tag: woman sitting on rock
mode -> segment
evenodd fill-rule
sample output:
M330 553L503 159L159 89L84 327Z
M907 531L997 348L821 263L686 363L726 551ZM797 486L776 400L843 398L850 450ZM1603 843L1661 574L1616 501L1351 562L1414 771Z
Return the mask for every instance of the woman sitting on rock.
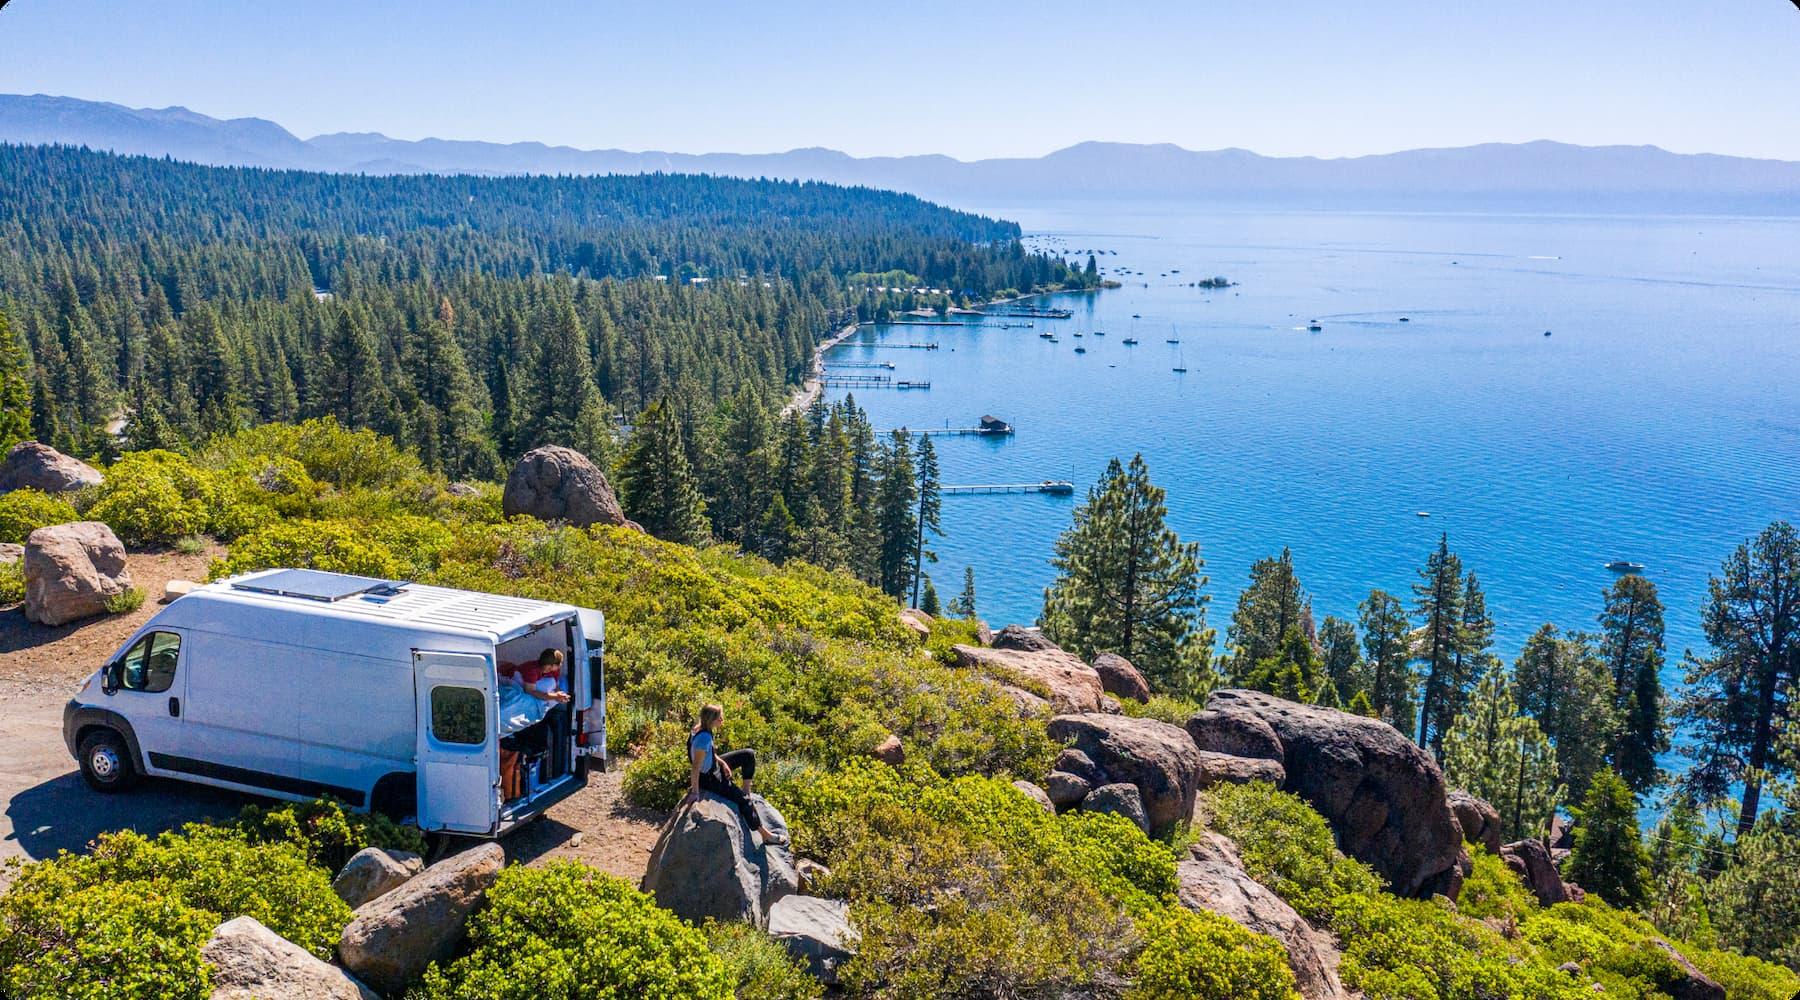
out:
M708 704L702 708L687 743L690 766L689 790L683 806L697 800L704 790L731 802L753 832L762 832L764 843L779 846L786 845L786 837L774 831L765 830L755 805L749 799L756 766L755 751L747 748L723 753L715 751L715 733L723 718L723 707L717 704ZM731 783L734 773L741 776L742 786Z

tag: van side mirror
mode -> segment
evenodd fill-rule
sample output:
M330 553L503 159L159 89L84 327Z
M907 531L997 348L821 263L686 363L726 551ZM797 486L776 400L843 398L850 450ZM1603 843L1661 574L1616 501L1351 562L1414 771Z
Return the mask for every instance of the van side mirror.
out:
M104 694L109 696L115 693L120 687L120 672L123 664L119 661L115 660L106 664L102 669L101 678L101 689Z

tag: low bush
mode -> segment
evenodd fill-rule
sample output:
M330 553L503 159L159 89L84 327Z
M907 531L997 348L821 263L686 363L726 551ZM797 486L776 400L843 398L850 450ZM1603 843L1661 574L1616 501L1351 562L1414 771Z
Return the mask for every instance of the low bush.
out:
M101 834L88 855L65 854L24 866L0 903L0 995L107 998L111 1000L204 997L208 988L199 950L214 926L231 917L247 914L318 957L329 958L351 911L330 887L329 876L293 844L251 843L235 830L196 825L150 839L130 831Z
M183 536L206 533L229 540L276 517L274 509L245 501L253 491L225 474L199 467L181 455L161 450L129 453L107 470L104 481L93 489L86 517L106 522L123 541L133 545L167 543Z
M369 847L424 854L426 846L424 837L416 827L397 823L381 814L353 812L336 800L328 798L276 806L247 805L234 820L232 828L252 843L274 843L294 845L312 862L335 874L357 852Z
M105 610L110 614L127 614L141 608L146 598L145 591L141 588L133 586L108 597L103 600Z
M1134 984L1125 994L1126 1000L1298 1000L1285 950L1273 939L1256 935L1227 919L1210 913L1168 908L1140 922L1139 929L1147 943L1134 962Z
M0 542L23 543L31 532L41 527L80 520L80 516L67 500L25 487L0 495Z
M471 918L463 954L444 965L432 964L419 984L407 994L409 1000L595 1000L601 998L660 1000L725 1000L731 996L732 970L711 950L702 932L689 926L620 879L572 862L558 861L541 868L507 867L487 894L484 906Z
M1465 880L1457 898L1458 912L1470 917L1498 921L1504 926L1516 927L1538 908L1536 899L1518 876L1498 857L1475 843L1467 846L1472 862L1472 872Z
M734 1000L820 1000L824 995L823 986L806 969L789 954L784 946L759 929L740 922L721 923L710 921L704 927L709 946L726 967Z
M303 521L276 522L236 540L224 558L214 561L208 575L215 579L273 567L298 567L384 578L401 576L403 562L391 549L370 537L365 525L346 521Z
M0 606L16 605L24 600L26 591L22 570L22 562L16 561L0 563Z
M266 424L213 439L199 457L202 464L214 469L224 469L241 462L257 462L279 457L297 462L311 479L345 490L362 488L373 489L391 487L423 475L420 462L386 438L368 430L349 430L327 416L297 424Z
M1682 952L1695 966L1725 989L1728 1000L1791 1000L1800 994L1800 974L1788 967L1727 951L1694 947L1682 946Z
M1235 841L1248 873L1280 895L1301 914L1315 921L1329 921L1337 899L1348 895L1374 893L1382 887L1379 877L1366 866L1344 857L1337 849L1333 834L1324 819L1301 799L1261 782L1241 785L1223 783L1206 792L1203 802L1210 826Z

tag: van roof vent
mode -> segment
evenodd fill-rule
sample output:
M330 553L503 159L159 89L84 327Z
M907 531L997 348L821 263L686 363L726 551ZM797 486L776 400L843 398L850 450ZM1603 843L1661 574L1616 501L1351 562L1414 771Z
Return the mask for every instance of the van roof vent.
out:
M305 569L283 569L232 583L232 589L332 603L363 594L393 595L405 586L405 582Z

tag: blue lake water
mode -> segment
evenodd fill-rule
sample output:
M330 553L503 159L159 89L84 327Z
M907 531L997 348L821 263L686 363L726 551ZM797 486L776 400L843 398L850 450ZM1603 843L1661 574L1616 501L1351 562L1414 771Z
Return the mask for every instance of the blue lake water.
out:
M1121 289L1035 301L1074 309L1074 318L1007 330L993 325L865 328L827 360L894 362L896 377L930 380L931 390L858 392L877 428L967 426L991 412L1016 426L1014 437L937 439L946 484L1073 480L1076 496L947 496L932 577L947 600L974 565L982 615L996 624L1036 619L1055 539L1109 458L1141 452L1168 495L1172 527L1203 546L1211 598L1209 621L1222 633L1251 561L1290 546L1318 618L1349 615L1374 586L1405 598L1440 531L1483 582L1507 660L1540 623L1592 629L1614 558L1645 563L1667 606L1672 681L1682 648L1703 646L1698 616L1708 577L1734 546L1772 521L1800 513L1800 219L1249 212L1160 205L1007 210L1037 245L1070 253L1100 250L1103 269L1131 268ZM1223 291L1188 286L1215 273L1239 283ZM937 351L880 349L872 344L936 341Z

